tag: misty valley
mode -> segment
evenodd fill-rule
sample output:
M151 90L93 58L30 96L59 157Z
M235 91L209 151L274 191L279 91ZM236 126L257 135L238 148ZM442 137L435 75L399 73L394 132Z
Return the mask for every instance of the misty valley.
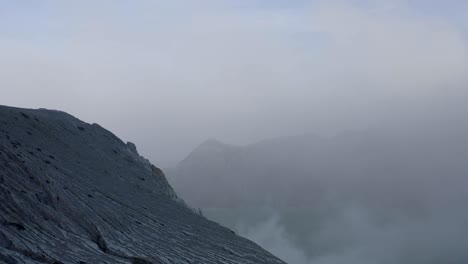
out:
M208 218L219 222L252 240L289 263L344 263L398 263L402 264L461 263L467 260L468 230L468 214L464 208L468 197L466 177L468 170L468 131L446 127L429 131L408 131L404 128L388 133L381 131L351 132L329 137L322 137L310 134L266 140L246 146L233 146L209 139L194 150L174 168L166 170L170 181L178 193L192 206L199 207Z

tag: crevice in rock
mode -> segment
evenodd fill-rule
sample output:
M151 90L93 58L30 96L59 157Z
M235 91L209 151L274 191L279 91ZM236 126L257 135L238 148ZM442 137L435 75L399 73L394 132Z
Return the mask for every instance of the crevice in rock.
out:
M30 116L24 113L25 112L20 112L20 113L22 116L23 117L26 119L30 119Z
M24 231L26 229L24 225L21 223L11 222L6 223L5 225L14 227L19 231Z

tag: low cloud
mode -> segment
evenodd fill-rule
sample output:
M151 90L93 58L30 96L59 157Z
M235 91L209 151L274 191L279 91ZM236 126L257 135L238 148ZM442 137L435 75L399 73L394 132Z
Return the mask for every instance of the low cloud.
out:
M250 239L271 252L288 263L299 264L305 264L309 263L308 257L303 250L293 243L289 234L281 224L279 221L279 215L275 214L266 220L253 225L242 222L237 223L237 229L240 235Z
M266 220L246 228L244 223L237 224L240 234L250 239L289 263L300 264L383 264L410 263L414 264L447 263L462 263L468 260L466 249L468 242L466 228L467 214L463 212L445 211L447 212L433 211L434 215L412 219L404 219L383 223L372 216L371 212L362 207L349 205L332 216L317 215L309 219L301 219L301 221L319 221L325 224L318 230L306 229L301 231L308 237L309 245L293 243L298 234L285 231L285 227L276 213Z

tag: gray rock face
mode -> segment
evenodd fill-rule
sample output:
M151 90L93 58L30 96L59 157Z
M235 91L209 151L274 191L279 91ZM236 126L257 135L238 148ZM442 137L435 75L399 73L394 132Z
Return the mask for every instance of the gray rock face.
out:
M123 142L113 134L96 124L87 124L63 112L46 110L31 110L0 106L0 263L284 263L248 240L235 235L232 231L206 219L192 211L177 197L161 170L151 164L138 154L134 144Z

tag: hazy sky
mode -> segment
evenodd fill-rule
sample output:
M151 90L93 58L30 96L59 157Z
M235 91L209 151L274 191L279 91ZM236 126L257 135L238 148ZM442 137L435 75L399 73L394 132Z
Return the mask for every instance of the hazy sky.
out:
M230 143L243 144L269 137L309 132L330 133L350 129L364 129L382 124L394 124L402 115L430 116L441 111L463 113L468 80L468 0L415 0L337 1L323 0L311 1L247 0L217 1L213 0L161 1L88 0L78 1L28 0L20 1L0 0L0 104L32 108L40 107L64 110L88 122L97 122L123 138L136 143L141 153L157 165L168 166L178 161L203 140L214 137Z

